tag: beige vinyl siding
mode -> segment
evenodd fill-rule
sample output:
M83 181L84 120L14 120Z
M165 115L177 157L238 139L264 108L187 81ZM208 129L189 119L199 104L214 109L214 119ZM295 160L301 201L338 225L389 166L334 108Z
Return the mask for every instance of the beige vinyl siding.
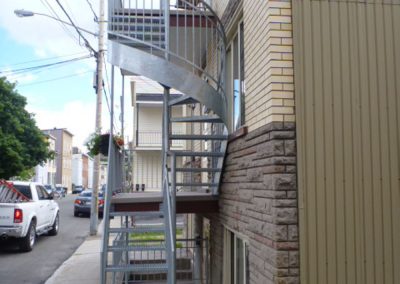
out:
M145 190L147 191L151 190L160 191L161 189L161 156L161 151L136 151L134 158L135 163L134 172L134 184L145 184Z
M344 0L340 1L304 0L294 0L293 6L296 113L298 145L298 167L301 283L395 284L400 282L400 117L400 1L364 1Z
M294 98L292 31L291 1L287 0L276 0L264 1L244 0L243 10L244 16L244 39L245 61L245 111L246 123L250 131L272 122L280 122L284 121L291 122L295 121Z

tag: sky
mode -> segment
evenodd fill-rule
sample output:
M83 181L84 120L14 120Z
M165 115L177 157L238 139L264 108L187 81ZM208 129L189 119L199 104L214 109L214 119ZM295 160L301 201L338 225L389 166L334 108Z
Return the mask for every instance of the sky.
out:
M40 129L59 128L66 128L74 135L73 144L84 150L83 145L86 139L95 130L95 111L96 95L93 86L94 73L96 65L93 57L54 66L50 68L15 73L15 70L83 57L89 55L89 51L84 47L75 30L52 19L39 15L22 18L16 16L13 10L22 9L59 17L63 21L68 21L55 0L1 0L0 21L0 76L6 75L8 80L17 83L17 92L27 98L27 110L35 115L36 124ZM98 16L98 0L59 0L73 20L77 26L97 33L98 29L90 4ZM115 69L116 96L115 112L116 124L115 131L121 133L121 128L119 120L120 114L119 97L122 91L120 71ZM127 113L124 121L128 122L124 131L129 137L131 124L129 84L125 84L126 101L125 106ZM103 94L102 126L102 132L109 131L110 116L105 97ZM109 97L110 90L109 83L111 79L111 67L107 64L104 78L106 91ZM83 33L93 48L97 50L97 38L89 34Z

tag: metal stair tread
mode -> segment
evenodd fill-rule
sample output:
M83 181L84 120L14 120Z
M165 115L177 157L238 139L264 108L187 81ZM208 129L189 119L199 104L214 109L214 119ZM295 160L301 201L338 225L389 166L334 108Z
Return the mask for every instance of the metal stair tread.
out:
M155 232L165 233L165 228L163 227L146 227L142 226L144 227L138 227L120 228L110 228L109 231L111 233L138 233Z
M220 185L217 183L176 183L176 186L185 186L200 187L200 186L203 187L215 187Z
M168 265L165 263L157 263L155 264L141 264L121 265L109 265L106 267L106 271L109 272L167 272L168 270Z
M119 211L117 212L110 212L109 215L114 217L117 216L162 216L165 214L161 211L153 211L137 212L123 211Z
M195 135L177 134L173 134L169 136L170 140L227 140L228 136L224 135Z
M172 153L176 155L176 156L187 157L224 157L224 153L220 152L203 152L185 151L170 151L167 153L171 154Z
M175 171L178 172L221 172L221 168L176 168ZM169 171L172 171L170 170L172 169L168 168Z
M160 250L164 250L166 249L165 245L151 245L147 246L143 245L133 245L135 246L129 245L130 246L123 245L125 246L109 246L108 249L109 252L124 251L145 251Z
M170 120L172 122L180 123L189 122L196 122L215 123L222 123L222 121L218 116L212 115L214 116L198 116L180 117L171 117Z
M181 105L186 104L190 104L197 103L199 102L195 99L187 95L185 95L180 97L169 101L168 104L170 106Z

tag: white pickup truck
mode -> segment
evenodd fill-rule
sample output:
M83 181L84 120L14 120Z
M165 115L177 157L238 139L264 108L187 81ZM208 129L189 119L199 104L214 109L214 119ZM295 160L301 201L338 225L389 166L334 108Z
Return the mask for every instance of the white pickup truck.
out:
M18 238L20 250L26 252L31 251L35 243L37 236L46 233L50 235L57 235L59 228L59 205L53 200L53 196L47 192L41 184L32 182L22 182L16 181L10 182L0 181L0 237L3 239L11 237Z

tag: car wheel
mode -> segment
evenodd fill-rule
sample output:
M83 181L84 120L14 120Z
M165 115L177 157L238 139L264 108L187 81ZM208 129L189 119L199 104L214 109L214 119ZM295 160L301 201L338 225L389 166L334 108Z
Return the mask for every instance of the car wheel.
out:
M54 236L58 234L59 228L59 214L58 212L56 216L53 224L50 231L47 233L51 236Z
M74 211L74 217L79 217L79 213L76 211Z
M24 252L28 252L32 250L34 245L36 241L36 228L35 223L36 222L32 221L29 226L28 232L27 232L26 236L20 239L19 242L20 250Z

